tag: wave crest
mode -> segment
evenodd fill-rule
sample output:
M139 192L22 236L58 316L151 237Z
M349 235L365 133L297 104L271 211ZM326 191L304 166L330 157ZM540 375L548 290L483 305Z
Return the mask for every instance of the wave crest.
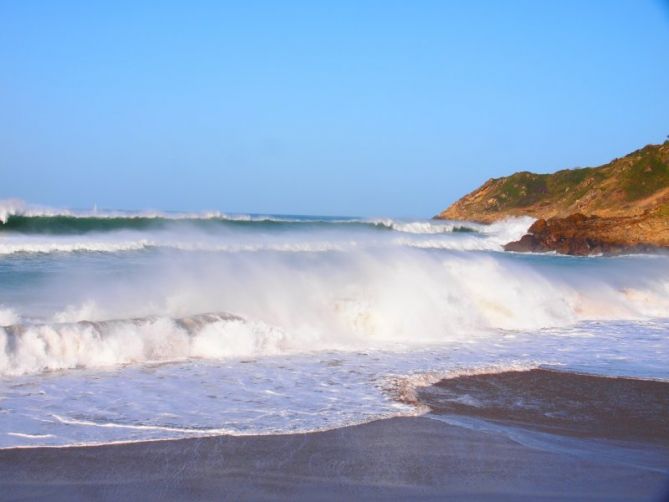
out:
M135 363L176 361L191 358L241 357L278 354L287 351L289 342L283 331L260 322L249 322L232 314L210 313L175 319L164 317L151 317L135 319L93 322L85 321L70 323L11 325L0 329L0 375L17 375L64 369L105 367Z
M299 228L306 227L328 228L337 227L360 227L372 230L387 230L410 234L446 234L456 232L478 232L487 233L487 229L495 228L475 223L438 220L408 220L384 218L374 218L266 215L242 214L230 214L217 211L190 212L137 211L91 210L79 210L59 209L29 205L17 199L0 201L0 232L19 232L25 234L79 234L125 230L135 230L139 231L191 227L210 229L223 226L235 228L239 227L266 228L292 226Z

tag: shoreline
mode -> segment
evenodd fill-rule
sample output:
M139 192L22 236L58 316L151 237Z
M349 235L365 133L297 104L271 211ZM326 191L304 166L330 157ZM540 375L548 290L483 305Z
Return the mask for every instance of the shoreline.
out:
M149 500L204 499L246 499L277 500L299 498L320 500L405 498L410 497L479 500L567 500L582 499L627 500L658 500L669 489L669 471L660 472L644 465L622 465L613 454L622 446L617 442L598 441L595 449L586 439L569 438L570 443L586 450L588 455L576 455L568 449L530 447L494 429L484 430L456 425L434 416L391 418L322 432L257 436L218 436L91 446L31 448L0 450L0 499L47 498L55 500L141 498ZM661 447L654 450L659 459L669 465L669 448ZM634 451L643 451L649 443L624 443Z
M513 501L630 500L654 501L669 500L669 423L664 418L669 405L669 381L615 377L533 368L452 376L398 395L398 399L430 411L422 415L375 419L365 423L312 432L251 435L220 435L67 446L19 447L0 450L0 501L34 499L65 500L289 500L381 500L396 499Z

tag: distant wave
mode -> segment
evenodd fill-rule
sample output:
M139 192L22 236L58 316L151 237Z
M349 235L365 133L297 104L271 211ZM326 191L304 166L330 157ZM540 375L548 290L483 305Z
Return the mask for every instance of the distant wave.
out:
M216 211L198 213L190 212L136 211L99 210L95 208L90 210L74 210L31 205L16 199L0 200L0 223L7 225L13 219L18 222L25 221L31 218L46 221L53 217L57 222L60 217L63 221L76 220L146 220L150 220L216 219L216 218L233 221L248 221L255 219L260 221L271 218L267 216L235 215L230 215Z
M473 225L420 222L401 222L390 220L341 219L295 218L272 216L238 215L233 216L213 213L172 215L162 214L149 215L143 214L115 215L110 213L105 215L14 215L7 215L0 225L0 232L6 231L34 234L82 234L92 232L104 232L118 230L153 230L177 228L187 226L206 229L216 225L224 225L233 227L312 226L357 226L416 234L435 234L453 232L476 232L481 230Z
M335 251L343 251L355 247L355 243L316 242L239 243L193 242L181 242L177 240L127 239L114 240L106 239L79 239L73 240L43 241L29 241L0 243L0 255L27 254L72 253L80 252L101 253L114 253L155 249L171 249L180 251L209 252L228 252L233 253L271 251L277 252L312 253Z
M467 232L460 234L409 234L385 235L383 239L366 236L347 235L342 238L325 235L281 235L263 238L237 235L230 239L204 233L181 234L170 231L164 232L94 234L76 235L38 235L8 234L0 238L0 256L20 254L81 253L116 253L160 249L195 252L247 253L260 252L303 253L342 252L382 246L459 251L501 251L505 243L518 238L526 227L525 223L508 222L508 224L486 229L486 233Z
M30 206L20 201L0 201L0 234L4 232L15 232L25 234L79 234L125 230L134 230L138 231L183 228L193 228L210 229L223 226L234 228L248 227L252 228L297 227L311 227L356 226L366 228L416 234L434 234L456 232L478 232L485 227L472 223L433 221L409 221L389 219L300 216L229 214L213 211L197 213L183 212L141 211L140 212L96 210L78 211Z
M410 234L435 234L457 232L471 232L475 233L484 231L485 226L469 222L426 221L402 221L390 219L371 219L367 220L361 220L357 222Z

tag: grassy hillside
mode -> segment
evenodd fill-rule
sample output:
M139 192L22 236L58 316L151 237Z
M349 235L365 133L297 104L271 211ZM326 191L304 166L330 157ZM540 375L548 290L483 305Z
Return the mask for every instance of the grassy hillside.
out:
M648 210L669 214L669 141L659 145L649 145L624 157L598 167L562 170L552 174L538 174L527 172L519 172L507 177L491 179L478 189L462 198L437 216L437 218L474 220L488 222L514 215L529 215L542 218L557 216L563 217L580 212L588 215L611 216L627 216L641 214Z

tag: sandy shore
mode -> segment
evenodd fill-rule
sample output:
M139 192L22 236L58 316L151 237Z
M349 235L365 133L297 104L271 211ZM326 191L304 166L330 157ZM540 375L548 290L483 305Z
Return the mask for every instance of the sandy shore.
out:
M669 487L668 473L663 466L669 466L669 450L659 448L650 452L647 444L626 444L622 451L620 444L589 440L571 438L564 448L524 440L493 430L479 430L452 425L441 419L419 417L390 419L326 432L277 436L221 437L89 447L17 449L0 451L0 500L17 500L44 498L63 500L92 499L98 500L289 499L327 500L420 498L424 499L477 500L660 500Z
M455 415L492 421L561 435L644 443L669 449L669 382L663 381L609 377L542 369L511 371L499 373L464 375L443 380L431 386L418 388L413 402L428 406L434 413Z

